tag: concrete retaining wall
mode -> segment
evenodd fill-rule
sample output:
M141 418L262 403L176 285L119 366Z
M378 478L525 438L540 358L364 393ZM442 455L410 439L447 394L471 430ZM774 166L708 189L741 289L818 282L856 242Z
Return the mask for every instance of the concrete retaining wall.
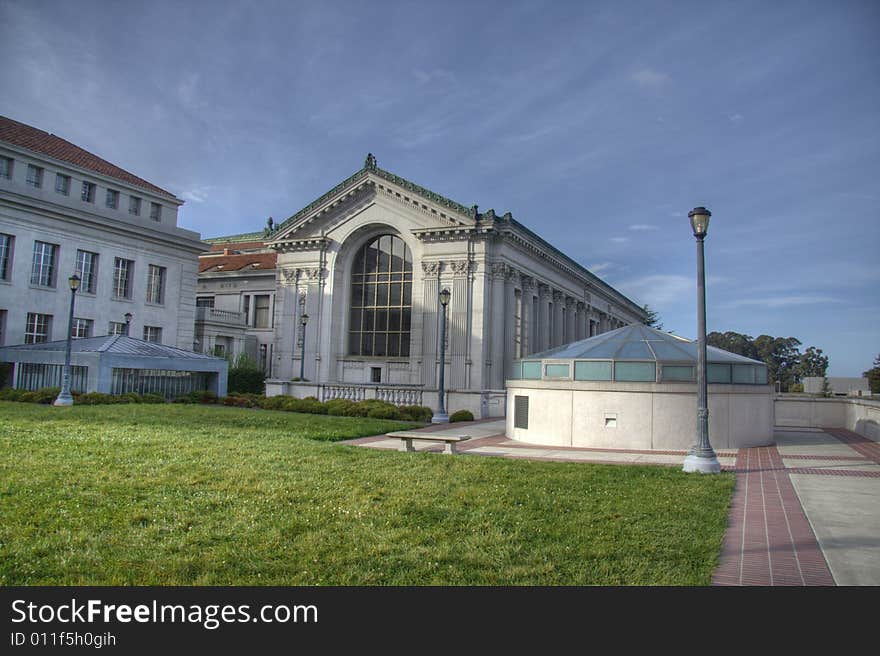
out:
M784 427L846 428L875 441L880 441L880 401L857 398L822 398L781 395L776 397L774 408L777 426Z

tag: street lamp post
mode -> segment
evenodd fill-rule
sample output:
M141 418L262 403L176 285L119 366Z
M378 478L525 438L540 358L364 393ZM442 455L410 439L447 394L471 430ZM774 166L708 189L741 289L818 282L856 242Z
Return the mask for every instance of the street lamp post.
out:
M53 405L58 406L71 406L74 402L70 390L70 369L71 353L73 321L74 315L75 295L80 284L80 278L74 273L68 280L71 293L68 325L65 355L65 360L61 390Z
M130 324L133 316L131 312L127 312L124 316L125 320L125 336L130 336Z
M301 315L300 321L301 329L301 352L300 381L304 381L305 343L306 345L306 327L309 317L305 313Z
M697 243L697 291L698 313L697 384L697 443L693 445L685 459L683 467L684 472L715 473L720 472L720 464L709 440L709 424L707 374L706 299L705 287L704 242L707 232L711 212L703 207L696 207L688 213Z
M446 332L446 318L447 308L451 295L449 290L444 288L440 293L439 297L443 310L440 333L440 362L438 392L438 412L432 416L432 423L449 423L449 418L445 406L445 354Z

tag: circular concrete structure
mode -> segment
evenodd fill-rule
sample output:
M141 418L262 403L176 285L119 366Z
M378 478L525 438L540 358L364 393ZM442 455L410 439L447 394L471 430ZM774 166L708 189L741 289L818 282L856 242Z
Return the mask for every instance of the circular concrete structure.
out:
M696 440L696 342L638 324L632 325L515 361L512 379L507 381L507 437L529 443L559 446L658 450L687 450ZM730 449L771 444L774 435L773 387L768 384L766 364L708 346L709 436L714 449Z

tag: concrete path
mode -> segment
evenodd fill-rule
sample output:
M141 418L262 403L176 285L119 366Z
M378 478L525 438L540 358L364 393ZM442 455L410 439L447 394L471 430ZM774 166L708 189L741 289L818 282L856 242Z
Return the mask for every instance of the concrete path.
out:
M777 429L775 446L717 452L723 469L736 472L737 480L718 568L713 577L713 585L880 585L880 444L845 429ZM504 420L487 420L446 425L433 425L420 430L438 434L468 435L472 438L458 447L462 454L568 462L680 466L687 452L555 447L528 444L506 439ZM348 441L369 448L398 449L400 440L377 436ZM414 441L416 451L441 452L442 444Z

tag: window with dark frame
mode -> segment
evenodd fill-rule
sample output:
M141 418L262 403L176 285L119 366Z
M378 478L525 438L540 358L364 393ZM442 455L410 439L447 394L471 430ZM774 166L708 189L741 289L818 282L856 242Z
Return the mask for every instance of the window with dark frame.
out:
M94 203L95 200L96 186L95 184L87 181L83 181L81 191L81 199L83 202Z
M129 205L129 213L133 215L140 215L141 209L141 198L134 196L130 196Z
M162 208L161 204L157 203L151 203L150 212L150 219L157 222L161 221Z
M134 266L134 261L129 260L117 257L114 262L113 289L113 297L123 299L131 299L132 295L132 277Z
M412 256L406 243L398 236L388 234L377 237L364 245L355 256L351 277L351 292L348 353L352 355L383 357L408 357L410 344L412 277Z
M118 208L119 198L119 192L115 190L111 189L106 189L106 199L105 203L107 208L116 209Z
M147 302L155 304L164 304L164 293L166 273L166 268L154 265L149 265L148 269L147 292Z
M25 337L24 344L30 344L43 343L48 341L51 327L52 315L36 313L28 313L25 328Z
M34 245L31 278L31 284L43 287L54 287L55 283L57 256L58 246L54 244L39 241L35 241Z
M0 280L7 281L11 280L12 272L14 236L6 234L0 234Z
M143 340L148 342L161 343L162 329L161 327L153 326L147 326L145 325L143 329Z
M41 188L42 186L44 168L28 164L26 183L35 188Z
M72 327L71 328L71 334L72 338L87 338L92 336L92 332L93 320L81 318L74 318Z
M55 192L66 196L69 195L71 177L60 173L57 173L55 181Z
M98 254L96 253L77 249L77 258L75 267L76 273L81 278L80 291L85 293L94 294L96 291Z
M11 179L12 175L13 167L13 159L5 156L0 156L0 178Z

